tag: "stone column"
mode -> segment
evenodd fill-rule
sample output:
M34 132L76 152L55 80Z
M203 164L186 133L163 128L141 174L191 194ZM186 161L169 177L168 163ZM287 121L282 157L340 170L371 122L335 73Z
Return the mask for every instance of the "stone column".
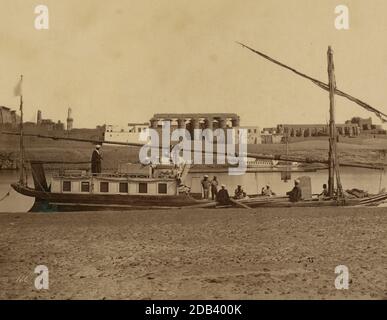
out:
M205 119L205 128L207 128L212 130L213 128L213 118L211 117L209 117Z
M233 118L231 119L232 127L239 127L240 125L240 119L239 117L237 118Z
M177 121L179 130L180 129L185 129L186 127L185 122L185 118L178 118Z
M190 131L189 129L191 136L192 140L196 139L195 138L194 131L195 129L199 129L200 128L199 125L200 127L199 119L195 118L191 118L190 125Z
M150 121L150 127L154 129L157 129L158 125L158 121L157 119L153 119L153 117Z
M227 121L226 123L226 118L219 118L219 128L225 129L226 127Z
M192 129L199 129L200 127L200 123L198 118L193 118L191 119Z

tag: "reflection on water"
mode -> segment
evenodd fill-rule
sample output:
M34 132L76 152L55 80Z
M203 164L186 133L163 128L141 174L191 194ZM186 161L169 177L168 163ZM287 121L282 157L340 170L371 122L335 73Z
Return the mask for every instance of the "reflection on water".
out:
M292 173L292 179L287 182L281 181L281 172L250 173L240 176L231 176L226 173L214 173L218 178L220 184L226 184L229 191L232 195L237 184L241 184L248 194L260 193L262 187L269 184L274 192L278 195L283 195L293 187L293 180L300 176L307 175L311 177L312 183L312 193L320 193L322 189L322 185L327 182L327 170L322 170L315 172L300 172ZM345 167L341 169L341 179L344 189L356 188L365 190L371 193L377 193L382 188L387 187L387 180L385 171L372 170L359 168L351 168ZM33 198L23 196L15 192L10 186L11 183L18 181L19 175L17 171L0 171L0 200L10 190L10 195L0 202L0 212L26 212L31 208L34 202ZM200 180L202 179L202 174L193 173L188 175L186 184L192 187L192 192L201 192ZM28 185L32 185L31 180ZM211 173L209 178L212 179Z
M0 170L0 199L2 199L7 192L10 192L10 195L3 199L0 203L0 212L27 212L32 206L34 202L34 199L29 197L24 196L18 193L11 188L10 184L19 181L19 172L10 170L4 171ZM29 182L31 186L32 182Z

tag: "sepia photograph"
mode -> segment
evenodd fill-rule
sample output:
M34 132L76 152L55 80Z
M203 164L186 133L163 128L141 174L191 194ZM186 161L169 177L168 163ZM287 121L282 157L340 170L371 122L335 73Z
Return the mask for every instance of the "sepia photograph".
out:
M0 300L127 300L144 301L139 314L145 317L188 318L192 316L248 316L243 301L282 300L387 300L387 39L387 1L339 0L194 0L82 0L0 0ZM177 301L192 301L184 306Z

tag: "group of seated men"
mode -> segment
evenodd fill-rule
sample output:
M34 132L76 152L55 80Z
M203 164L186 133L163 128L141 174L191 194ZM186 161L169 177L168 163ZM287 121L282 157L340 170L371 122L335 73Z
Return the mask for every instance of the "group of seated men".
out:
M230 204L230 196L226 187L223 183L219 191L217 191L218 182L215 176L212 181L208 181L208 176L204 176L204 179L202 180L202 184L204 192L204 198L209 198L209 190L211 186L212 192L212 199L217 201L221 205L225 205ZM302 193L300 185L300 180L296 179L294 182L294 186L290 192L289 190L286 194L289 198L289 202L299 202L302 198ZM237 189L236 187L233 198L238 200L241 199L248 199L247 193L243 190L242 185L237 185ZM270 185L266 185L266 187L263 187L261 191L261 195L266 196L272 196L277 195L271 189ZM327 198L328 194L327 184L324 184L322 193L319 196L319 198Z

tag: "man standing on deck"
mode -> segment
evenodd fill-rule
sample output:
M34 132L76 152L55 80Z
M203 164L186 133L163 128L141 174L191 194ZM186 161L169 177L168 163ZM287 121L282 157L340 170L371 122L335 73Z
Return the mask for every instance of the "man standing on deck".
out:
M290 202L297 202L301 200L302 195L300 185L299 187L300 182L298 179L294 181L295 186L294 187L292 190L286 193L289 197Z
M212 200L216 200L215 199L217 195L218 189L218 181L216 176L214 176L212 181L211 182L211 190Z
M209 199L209 194L211 183L209 179L208 180L208 175L204 175L204 177L201 183L203 190L203 199Z
M101 173L101 166L102 156L100 152L101 145L97 144L95 149L92 154L91 161L91 167L92 175L96 175L100 173Z

